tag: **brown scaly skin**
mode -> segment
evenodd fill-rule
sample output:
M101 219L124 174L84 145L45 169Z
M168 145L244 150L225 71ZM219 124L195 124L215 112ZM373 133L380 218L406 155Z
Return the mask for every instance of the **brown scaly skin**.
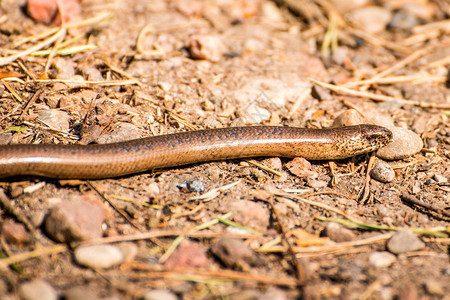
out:
M387 144L392 139L392 133L386 128L373 125L359 125L330 129L313 129L267 126L221 128L217 129L194 131L151 137L118 143L99 145L80 145L26 144L0 146L0 178L29 175L53 178L61 178L95 179L115 177L141 172L157 168L164 168L208 161L254 157L303 157L309 160L332 160L345 158L373 151Z

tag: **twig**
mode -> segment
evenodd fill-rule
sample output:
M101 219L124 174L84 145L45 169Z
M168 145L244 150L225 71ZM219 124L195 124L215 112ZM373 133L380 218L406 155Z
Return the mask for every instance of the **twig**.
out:
M305 88L297 98L297 99L293 105L292 106L286 117L289 118L291 118L303 104L306 98L311 95L311 87L307 87L309 88Z
M6 88L14 97L19 103L23 104L24 102L22 98L20 96L6 81L7 80L1 79L1 82Z
M418 101L408 100L400 98L388 96L380 95L368 92L364 92L355 90L340 86L338 86L313 79L309 79L314 83L318 84L318 85L329 89L338 93L367 98L377 101L386 102L391 101L395 101L406 105L410 105L417 106L425 108L448 109L450 109L450 104L446 104L426 103Z
M384 241L390 238L394 233L385 233L378 235L353 241L343 242L330 245L316 246L300 247L296 246L293 248L296 253L297 257L305 256L314 257L312 256L326 255L340 253L344 252L348 253L349 249L360 246L368 245ZM285 252L287 249L284 247L269 247L261 248L257 249L257 252L268 253Z
M105 201L109 203L114 210L115 210L126 220L134 227L142 232L145 231L142 227L138 225L129 217L127 213L122 210L122 209L115 205L115 203L110 200L101 192L94 186L92 182L88 181L86 181L89 186Z
M0 189L0 204L3 208L6 211L13 216L16 220L20 222L34 235L35 235L36 231L34 227L28 219L19 211L12 205L11 204L10 200L5 193L3 189Z
M198 238L208 238L229 237L245 239L251 238L255 238L260 236L260 234L235 234L231 233L201 232L187 232L180 230L152 230L152 231L134 234L130 235L116 236L109 237L81 242L73 245L74 247L82 245L105 244L128 241L146 240L156 238L164 237L177 236L184 235L185 237Z
M67 246L63 244L57 244L49 247L41 248L28 252L15 255L9 257L4 259L0 259L0 270L3 269L7 268L7 266L16 263L23 261L40 256L54 254L63 252L68 250Z
M301 261L297 258L294 249L293 251L293 246L289 240L287 236L287 228L283 225L283 220L280 216L270 196L270 198L264 199L260 199L269 204L272 211L275 216L279 226L283 240L288 250L288 254L291 256L292 262L295 267L296 274L299 286L304 286L306 283L306 274Z
M58 32L48 39L40 43L25 50L10 56L6 57L1 57L0 60L0 66L6 65L11 63L17 59L28 55L34 52L46 47L50 45L60 38L65 36L66 32L66 28L61 28Z
M376 159L375 158L372 154L369 160L365 177L364 185L358 194L358 196L359 202L364 204L368 200L370 193L370 173L374 165Z
M197 280L201 277L214 278L219 278L238 281L250 281L289 287L293 287L297 286L297 280L290 278L272 278L259 275L251 274L247 272L240 272L222 269L214 271L196 268L177 268L169 269L153 267L147 265L134 263L130 263L131 268L142 271L148 271L145 273L136 272L137 275L131 275L131 278L136 279L156 279L160 278L176 280Z
M341 219L330 218L326 218L318 217L319 220L324 221L331 222L335 222L350 228L356 229L367 230L378 230L399 231L405 228L393 226L386 226L373 224L369 224L361 222L357 222ZM443 226L437 226L439 227L428 228L430 229L424 228L408 228L412 231L417 234L438 237L448 237L448 232L450 228Z
M121 86L126 85L137 84L139 83L135 80L115 80L95 81L88 81L90 80L82 81L78 81L62 79L39 79L35 80L29 81L31 83L35 82L48 83L58 82L71 84L69 83L80 84L90 84L104 86Z
M404 201L408 203L422 207L443 215L447 217L450 217L450 212L443 209L433 204L429 204L422 201L412 195L406 193L402 193L401 198Z
M371 34L362 30L354 28L348 26L346 29L349 33L364 40L370 44L371 44L378 47L380 46L384 46L385 47L404 54L407 54L411 52L410 48L388 40L384 39L379 36Z
M34 93L34 94L31 98L27 103L25 107L22 111L18 118L15 120L20 120L25 113L27 113L27 112L31 105L33 105L37 98L43 93L44 89L42 88L40 89Z
M281 177L282 175L281 173L277 171L272 169L265 165L253 159L245 159L245 161L254 166L257 167L266 172L271 173L274 175L279 176Z
M447 79L445 75L416 74L414 75L405 75L393 76L381 78L373 78L366 80L357 81L353 81L345 83L345 87L351 87L363 85L376 84L390 84L410 82L413 84L419 84L427 82L431 82L442 83L446 82Z
M108 67L109 68L113 71L127 78L127 79L135 81L135 85L136 84L141 87L144 85L138 80L138 79L133 76L129 74L123 70L109 63L105 63Z
M343 212L338 209L332 207L325 204L309 200L299 197L288 194L282 193L273 193L275 196L280 197L291 199L292 199L306 203L313 206L319 207L323 209L331 211L335 213L343 216L349 220L356 222L358 222L357 220Z
M204 202L207 202L217 197L220 193L230 189L232 188L241 182L241 179L230 184L222 186L218 188L213 189L203 194L198 196L192 197L188 199L189 201L200 200Z
M430 52L431 48L434 47L434 46L430 47L426 47L416 51L411 54L405 58L395 64L391 67L373 76L370 80L374 80L375 81L388 75L391 74L407 65L416 60L422 56Z

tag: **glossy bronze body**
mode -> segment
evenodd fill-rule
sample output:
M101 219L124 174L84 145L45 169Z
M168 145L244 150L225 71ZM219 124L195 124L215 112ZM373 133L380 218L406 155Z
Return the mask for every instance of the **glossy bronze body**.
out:
M116 177L145 171L157 168L163 168L208 161L265 156L288 157L303 157L309 160L332 160L345 158L373 151L387 144L391 139L392 134L387 128L371 125L358 125L331 129L312 129L268 126L236 127L194 131L157 136L111 144L72 145L32 144L6 145L0 146L0 177L31 175L53 178L65 178L94 179Z

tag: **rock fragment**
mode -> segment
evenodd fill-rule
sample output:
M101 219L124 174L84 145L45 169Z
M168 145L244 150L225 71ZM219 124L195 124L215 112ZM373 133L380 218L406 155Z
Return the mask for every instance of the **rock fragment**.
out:
M369 263L373 266L377 268L389 267L391 265L397 260L396 256L386 251L380 251L378 252L374 252L369 255Z
M406 158L411 156L419 152L423 147L423 142L421 138L415 133L407 129L402 128L398 127L388 127L391 131L393 135L393 139L389 144L384 147L379 149L375 154L380 158L388 160L397 160Z
M344 242L351 241L356 239L356 234L355 236L354 232L349 229L345 228L341 225L337 223L333 222L329 222L326 226L326 228L322 231L321 236L325 236L336 242Z
M80 265L90 268L95 269L106 269L111 267L122 263L124 259L124 256L119 247L113 245L109 245L97 245L81 246L75 249L74 254L75 261Z
M391 237L387 243L387 249L392 253L397 254L424 249L425 245L411 230L404 229L406 230L401 230L397 232Z
M41 279L34 279L34 280L21 284L18 289L18 293L21 300L58 300L58 294L55 290L50 284L45 281Z
M101 238L102 234L102 224L105 217L105 211L102 205L93 201L87 200L80 198L75 198L71 200L65 200L52 207L45 221L45 228L48 235L56 241L66 243Z
M378 161L375 165L371 171L371 176L376 180L386 183L392 182L395 178L395 172L391 166L387 163L383 161Z

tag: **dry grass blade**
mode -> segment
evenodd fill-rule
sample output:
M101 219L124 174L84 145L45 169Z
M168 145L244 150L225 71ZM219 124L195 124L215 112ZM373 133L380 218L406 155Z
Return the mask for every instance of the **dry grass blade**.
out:
M230 184L222 186L218 188L213 189L201 195L189 198L189 201L193 201L200 200L205 202L210 201L220 195L220 193L230 189L237 185L241 182L241 179Z
M48 46L49 46L59 39L65 36L66 34L66 29L62 28L49 38L38 44L20 52L10 56L0 58L0 66L6 65L11 63L17 59L20 58L24 57L32 53L42 49Z
M404 99L395 97L380 95L368 92L363 92L351 89L344 87L326 83L315 79L309 79L314 83L318 85L329 89L333 91L338 93L361 97L364 98L368 98L377 101L385 102L392 101L401 103L405 105L419 106L420 107L427 108L446 109L450 109L450 104L445 104L429 103L423 102Z
M386 40L380 37L369 33L362 30L350 27L347 27L346 30L351 34L357 37L362 39L368 43L376 47L383 47L399 52L399 53L408 54L412 51L411 50L410 48L388 40Z
M6 81L7 80L1 79L1 82L5 87L14 97L19 103L23 104L24 102L24 101L20 96Z
M293 249L297 257L312 257L332 254L343 253L348 253L350 249L357 247L365 246L385 241L391 237L394 233L385 233L379 235L363 239L355 240L357 241L342 242L331 245L299 247L300 246L294 246ZM279 246L267 247L262 247L256 250L259 252L266 253L277 253L281 252L283 253L288 251L287 247Z
M349 220L356 222L357 222L357 220L343 212L336 208L334 208L325 204L305 199L301 197L299 197L284 193L273 193L274 196L281 197L291 199L305 203L314 206L330 211L343 216Z
M123 86L128 85L139 84L140 83L135 80L115 80L95 81L91 81L87 80L83 81L78 81L63 79L39 79L35 80L29 81L29 83L36 82L46 83L59 82L67 84L74 84L89 85L89 84L101 86Z
M408 82L412 84L420 84L429 82L442 83L446 82L447 80L446 76L442 75L418 74L413 75L407 75L393 76L375 79L374 78L366 80L356 81L345 83L345 87L352 87L365 85L376 84L387 84L406 83Z
M260 236L260 234L237 234L231 233L199 232L187 232L180 230L151 230L153 231L144 232L135 234L109 237L81 242L73 245L74 246L86 245L103 244L122 242L128 241L149 240L149 239L165 237L180 236L182 235L186 237L197 238L211 238L228 237L246 239L256 238Z
M137 224L129 217L127 213L120 208L112 201L105 196L92 182L88 181L87 182L87 183L102 199L110 204L113 209L117 211L120 215L134 227L142 232L145 231L141 226Z
M129 264L136 270L147 272L135 275L131 275L132 278L137 279L158 279L163 278L169 280L182 280L195 281L199 278L218 278L236 281L246 281L257 282L267 284L272 284L280 286L293 287L297 286L297 280L293 278L273 278L247 273L221 269L222 270L212 270L185 268L178 268L168 269L155 267L151 267L147 265L139 264Z
M281 173L275 170L274 170L263 164L258 162L258 161L251 159L246 159L245 161L254 166L257 167L262 170L268 173L270 173L274 175L279 176L281 177L282 175Z
M9 258L0 259L0 270L8 267L8 265L16 263L27 260L33 258L45 255L49 255L63 252L68 250L67 246L62 244L58 244L48 247L40 248L32 251L15 255L8 257Z
M425 55L429 53L434 47L435 46L429 46L416 51L411 54L391 67L373 76L373 77L370 79L375 81L377 80L393 73L396 71L401 69L412 62Z

